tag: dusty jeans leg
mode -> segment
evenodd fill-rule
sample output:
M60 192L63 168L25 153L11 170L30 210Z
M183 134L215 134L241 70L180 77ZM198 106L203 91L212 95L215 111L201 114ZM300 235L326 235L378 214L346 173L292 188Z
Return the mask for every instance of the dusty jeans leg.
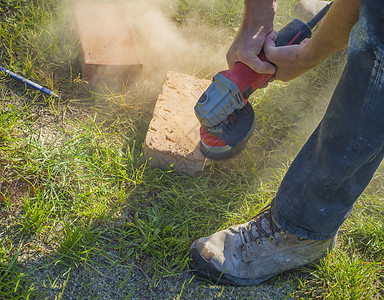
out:
M360 19L352 30L349 43L347 64L333 95L324 117L295 159L282 182L272 206L272 213L278 223L290 232L303 238L319 240L330 238L336 234L338 229L348 216L356 200L366 187L383 158L384 150L384 6L381 0L361 0Z

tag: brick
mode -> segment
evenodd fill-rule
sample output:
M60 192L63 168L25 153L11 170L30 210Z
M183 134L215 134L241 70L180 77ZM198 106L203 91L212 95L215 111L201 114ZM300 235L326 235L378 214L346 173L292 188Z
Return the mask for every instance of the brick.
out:
M78 4L73 7L81 48L81 60L82 76L87 79L93 79L99 76L109 80L114 78L120 80L125 80L129 77L137 75L141 73L143 65L140 58L137 44L132 27L129 20L127 9L123 5L111 4Z
M150 123L144 144L144 154L147 159L151 158L149 161L151 167L167 170L172 166L176 173L181 174L186 174L195 177L201 175L204 167L205 159L199 149L200 138L199 133L200 124L197 119L194 113L194 106L196 102L211 82L208 80L204 80L188 75L172 72L168 72L160 94L154 109L153 117Z

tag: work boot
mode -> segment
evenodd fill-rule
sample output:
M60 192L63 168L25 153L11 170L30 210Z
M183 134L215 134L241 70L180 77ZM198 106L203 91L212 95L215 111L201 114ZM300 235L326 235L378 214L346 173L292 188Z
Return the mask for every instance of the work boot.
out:
M273 219L269 206L247 223L233 226L228 229L217 232L210 236L201 238L195 241L190 249L195 269L192 270L200 277L206 278L215 283L228 284L238 286L259 284L281 273L316 261L326 255L328 249L333 248L336 238L326 240L305 240L286 231Z

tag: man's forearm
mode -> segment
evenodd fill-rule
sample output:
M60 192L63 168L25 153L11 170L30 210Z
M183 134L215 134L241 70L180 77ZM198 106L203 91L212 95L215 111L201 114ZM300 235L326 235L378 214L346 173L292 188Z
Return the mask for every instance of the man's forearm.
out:
M348 44L349 36L351 29L357 21L359 17L359 12L360 0L335 0L326 16L320 24L313 36L302 50L300 54L300 58L303 62L307 62L310 67L313 67L319 64L329 56L338 51L345 48Z
M273 29L273 22L278 0L244 0L244 5L245 5L243 22L236 37L227 54L227 60L229 67L231 67L240 60L257 72L262 73L272 74L276 71L273 65L267 62L261 61L258 57L258 55L262 49L266 37Z
M264 31L262 32L266 34L270 33L273 29L273 21L275 13L277 8L278 0L244 0L245 9L244 10L244 19L242 25L243 29L251 30L259 27L259 32ZM260 24L264 25L260 27L260 25Z

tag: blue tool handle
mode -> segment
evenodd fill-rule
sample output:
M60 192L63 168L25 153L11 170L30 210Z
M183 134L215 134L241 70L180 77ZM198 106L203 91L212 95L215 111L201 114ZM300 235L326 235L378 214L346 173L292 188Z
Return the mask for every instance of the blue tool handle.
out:
M59 97L54 92L36 83L17 74L5 68L0 66L0 71L1 71L8 75L12 78L18 81L26 84L31 87L40 91L41 92L50 96L52 96Z

